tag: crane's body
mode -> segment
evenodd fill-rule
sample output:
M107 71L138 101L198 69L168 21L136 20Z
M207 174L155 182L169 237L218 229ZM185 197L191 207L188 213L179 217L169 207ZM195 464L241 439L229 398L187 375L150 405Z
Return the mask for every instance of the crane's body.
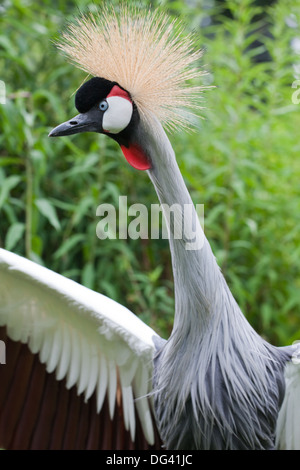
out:
M269 344L255 332L245 318L232 295L201 228L195 209L177 164L173 149L160 122L173 127L188 125L191 115L185 108L195 108L194 99L200 87L185 87L185 80L198 75L189 67L200 56L190 51L190 38L182 42L171 34L174 24L156 16L129 16L127 9L121 18L106 13L99 19L83 18L65 34L61 47L81 68L95 76L80 87L76 94L75 104L80 114L51 130L50 137L68 135L86 131L104 133L118 142L128 162L137 169L147 171L162 206L176 207L173 221L167 218L175 289L175 312L173 329L170 337L166 342L121 309L116 308L116 315L111 315L114 305L83 288L78 290L68 281L64 290L55 274L48 275L41 268L36 279L31 263L27 261L14 282L14 270L18 271L18 260L0 251L0 278L8 283L0 292L5 301L0 318L15 338L29 342L33 352L39 352L50 371L57 369L58 379L67 376L69 384L77 384L80 393L85 392L88 398L96 388L100 410L106 391L110 397L110 410L112 416L119 374L124 402L125 427L135 434L134 400L148 443L154 442L151 414L151 399L154 404L154 423L165 446L170 449L268 449L300 446L300 432L294 429L295 419L291 419L300 389L299 368L292 360L297 354L297 346L278 348ZM90 353L97 351L87 373L82 371L64 349L64 337L59 328L60 324L82 336L82 340L92 344ZM58 307L59 316L49 330L47 321L41 321L41 317L52 318L51 308L39 313L43 303L34 289L40 284L62 307L68 298L68 316ZM8 286L15 282L19 291L33 284L32 299L13 316ZM110 363L110 381L99 371L99 357ZM174 229L181 222L191 230L184 231L181 238L173 237ZM28 317L34 320L32 329L23 330ZM189 250L190 235L196 235L196 246ZM183 216L185 206L191 207L186 220ZM80 363L89 365L89 353ZM285 372L288 365L290 377L286 383ZM51 354L51 344L60 344Z

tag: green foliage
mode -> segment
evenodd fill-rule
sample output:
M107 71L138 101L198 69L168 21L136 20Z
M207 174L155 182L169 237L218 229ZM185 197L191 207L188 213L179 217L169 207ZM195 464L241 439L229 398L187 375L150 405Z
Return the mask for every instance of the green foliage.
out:
M291 48L291 40L299 34L299 29L288 27L285 19L292 14L300 26L300 1L278 0L274 7L262 8L254 6L252 1L226 0L213 9L210 1L186 2L179 0L160 2L175 16L182 16L188 28L195 30L205 53L203 61L208 74L203 80L217 87L205 92L203 118L199 124L199 133L170 135L181 169L195 203L205 203L205 231L234 295L251 324L269 340L276 344L286 344L300 337L300 253L299 234L300 191L299 187L300 171L298 132L300 124L299 105L292 103L292 87L299 58ZM171 265L167 240L99 240L96 236L96 208L103 203L118 204L118 195L128 195L128 206L136 202L158 203L146 173L136 171L125 162L117 145L103 136L88 134L49 140L48 133L51 128L76 114L72 95L85 78L85 74L68 64L53 46L53 41L68 20L80 10L95 9L95 3L86 0L65 2L45 0L42 6L31 0L5 0L0 10L0 79L6 83L7 102L0 109L0 246L26 256L91 288L100 291L127 306L158 331L167 336L171 329L174 307ZM267 53L268 61L257 61L257 55Z

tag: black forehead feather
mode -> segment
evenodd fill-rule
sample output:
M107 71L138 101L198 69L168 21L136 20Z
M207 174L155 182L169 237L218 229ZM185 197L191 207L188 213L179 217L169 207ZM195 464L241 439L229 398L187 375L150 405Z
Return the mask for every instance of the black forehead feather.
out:
M88 111L97 103L103 99L108 95L112 88L116 83L99 77L93 77L82 85L78 90L75 96L75 105L77 109L80 113L84 113Z

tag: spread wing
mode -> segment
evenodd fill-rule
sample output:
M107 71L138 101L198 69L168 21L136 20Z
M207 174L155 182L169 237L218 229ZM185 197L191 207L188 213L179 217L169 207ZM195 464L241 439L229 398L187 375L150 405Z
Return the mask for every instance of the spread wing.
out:
M0 324L2 336L2 365L0 353L0 447L9 448L100 448L107 449L159 447L160 443L152 416L151 401L148 395L152 388L153 358L155 351L153 339L157 334L126 308L114 301L22 257L0 249Z

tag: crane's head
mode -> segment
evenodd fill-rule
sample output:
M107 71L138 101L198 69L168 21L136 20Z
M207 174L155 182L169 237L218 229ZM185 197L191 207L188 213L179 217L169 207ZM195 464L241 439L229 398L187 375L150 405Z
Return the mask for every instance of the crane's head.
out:
M75 105L80 114L56 127L50 132L49 137L55 137L69 135L84 132L96 132L105 134L117 141L121 147L124 155L129 163L135 168L141 170L145 170L151 168L150 160L143 149L137 144L133 138L133 130L139 123L140 118L138 110L129 93L116 83L100 77L94 77L82 85L78 90L75 97Z
M203 74L194 64L201 55L201 51L195 51L191 35L183 35L182 28L178 22L170 20L166 15L156 12L139 12L129 7L123 7L118 15L113 9L108 10L104 7L97 16L88 15L80 17L75 24L71 24L58 46L79 67L93 76L78 89L75 98L75 105L80 114L53 129L49 135L53 137L68 135L89 131L102 133L107 135L119 143L126 158L133 167L143 170L151 168L151 160L143 146L135 141L134 136L136 129L144 122L149 130L157 120L168 128L189 127L197 109L201 108L197 103L199 93L204 87L187 84L187 80L191 80Z

